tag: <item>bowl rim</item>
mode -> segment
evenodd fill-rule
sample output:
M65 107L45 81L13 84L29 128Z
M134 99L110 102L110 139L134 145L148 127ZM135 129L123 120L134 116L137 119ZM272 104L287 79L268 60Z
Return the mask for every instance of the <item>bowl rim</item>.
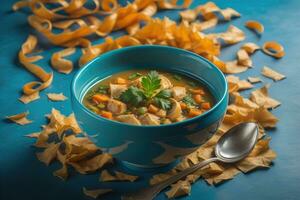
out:
M111 123L113 125L119 125L127 127L151 128L168 127L176 126L180 125L189 124L193 122L198 121L204 118L212 113L227 99L228 95L228 85L224 73L214 64L205 58L193 52L183 49L175 47L160 45L139 45L137 46L130 46L117 49L103 53L87 63L73 76L71 84L71 95L72 101L75 100L77 104L79 104L80 108L84 110L85 112L98 120L103 121L107 123ZM186 119L182 121L169 124L151 125L137 125L120 122L113 120L107 119L98 115L85 107L75 95L75 85L76 81L87 68L91 65L97 60L102 59L113 56L120 53L127 51L131 49L143 49L145 48L160 48L168 50L177 51L180 53L188 54L202 60L203 61L212 67L212 69L216 71L221 77L224 83L225 87L224 93L223 93L221 98L212 108L200 115L195 117Z

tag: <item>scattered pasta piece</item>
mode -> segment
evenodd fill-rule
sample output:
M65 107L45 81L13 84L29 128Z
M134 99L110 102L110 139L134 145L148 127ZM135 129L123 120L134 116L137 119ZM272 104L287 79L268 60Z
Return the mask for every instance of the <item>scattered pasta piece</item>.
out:
M173 9L184 8L188 8L192 2L192 0L184 0L182 4L183 5L178 5L178 4L177 0L170 1L166 0L157 0L158 7L164 9Z
M246 27L257 32L257 33L262 34L264 31L264 27L260 22L252 20L250 20L246 22L245 25Z
M246 50L242 49L239 49L237 53L237 58L238 64L243 66L250 67L252 66L252 61L248 54Z
M187 10L180 12L180 15L182 20L190 22L195 21L198 16L198 15L202 15L205 21L209 20L213 18L216 18L218 22L217 13L218 13L224 18L220 20L230 21L232 18L239 17L241 16L240 13L233 9L232 8L220 9L215 3L211 2L206 2L208 3L199 6L194 9L190 10Z
M247 66L239 65L237 60L232 60L234 61L229 61L225 63L225 65L223 69L221 69L224 73L229 74L234 74L241 73L247 70L248 68Z
M220 33L215 33L206 35L211 38L220 39L221 39L227 44L235 44L244 40L245 39L245 35L243 31L236 27L232 25L230 25L226 32Z
M109 193L113 191L112 189L97 189L89 190L84 187L83 188L83 192L86 196L96 199L102 195Z
M273 109L277 107L281 104L280 102L270 97L269 96L268 89L270 86L271 85L266 85L261 88L251 92L250 100L257 104L257 105L262 106L268 109Z
M23 86L23 91L24 95L19 99L24 103L28 103L39 98L38 92L42 90L48 87L49 87L52 82L53 78L53 73L47 73L39 66L32 63L41 59L42 59L42 56L36 55L38 56L28 56L35 48L37 44L37 39L35 36L29 35L29 36L22 46L22 47L19 53L19 60L22 65L29 71L41 80L42 82L37 81L33 81L28 83Z
M191 186L189 182L187 181L179 181L179 182L173 185L172 185L170 190L166 192L166 194L169 199L179 197L185 195L189 195L191 191Z
M52 101L64 101L68 98L62 94L64 93L47 93L48 99Z
M262 69L261 74L262 72L262 76L263 75L274 80L274 81L278 81L283 79L287 77L266 66L265 65Z
M53 68L62 73L69 74L73 69L73 63L69 60L65 59L64 57L74 54L76 49L74 48L67 48L53 54L51 58L51 64Z
M253 88L253 85L246 80L240 80L239 77L231 75L230 75L226 77L229 87L229 92L234 92L242 90L249 89Z
M19 100L25 104L27 104L40 98L39 93L40 92L35 92L35 93L28 95L23 94L19 99Z
M53 172L53 175L62 179L63 180L67 180L68 176L69 176L68 171L67 165L65 163L61 168Z
M285 54L284 47L280 44L274 41L269 41L264 43L262 49L264 53L273 57L278 58L282 58Z
M251 83L258 83L263 81L258 77L248 77L248 81Z
M224 18L224 20L228 21L232 19L233 18L242 16L241 15L241 14L235 10L231 8L227 8L223 10L220 10L220 12Z
M103 170L101 173L99 180L103 182L110 181L128 181L133 182L138 179L138 176L131 175L116 171L114 171L114 175L113 175L106 170Z
M5 118L11 121L20 125L24 125L32 123L32 121L27 119L27 115L30 113L28 111L26 112L14 115L8 116Z
M29 134L25 135L26 137L33 138L38 138L40 133L41 132L36 132Z
M46 164L47 165L48 165L55 159L57 155L57 151L59 147L59 144L57 143L50 143L44 151L36 154L38 159L42 162Z
M254 53L255 51L260 49L260 48L257 44L249 42L244 44L241 46L241 49L243 49L250 55Z
M269 146L270 138L265 139L259 140L254 148L247 158L246 158L238 163L237 164L237 168L243 172L246 173L256 168L269 168L270 165L277 155L276 154L273 150L271 150Z

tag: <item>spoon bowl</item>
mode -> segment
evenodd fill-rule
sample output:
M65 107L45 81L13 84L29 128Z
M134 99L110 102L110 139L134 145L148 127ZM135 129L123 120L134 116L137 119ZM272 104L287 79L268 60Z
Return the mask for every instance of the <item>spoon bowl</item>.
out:
M257 140L258 132L258 127L256 123L242 123L235 126L232 128L225 134L220 138L216 146L215 150L215 154L220 161L227 163L231 163L236 162L242 159L248 155L252 150Z

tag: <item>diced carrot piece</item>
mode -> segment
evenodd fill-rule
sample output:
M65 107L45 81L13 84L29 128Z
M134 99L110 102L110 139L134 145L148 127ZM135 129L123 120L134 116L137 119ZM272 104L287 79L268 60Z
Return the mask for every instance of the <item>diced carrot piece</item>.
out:
M201 110L197 109L190 109L188 115L188 117L191 117L189 118L194 117L200 115L202 113Z
M197 94L204 95L205 93L203 89L189 89L189 91L193 94Z
M202 97L200 94L197 94L193 96L195 101L197 104L201 104L203 102Z
M105 118L109 119L113 119L113 116L111 112L107 111L102 111L100 115Z
M201 108L207 110L211 108L211 106L209 102L206 102L201 104Z
M104 102L107 102L110 98L108 96L101 94L96 94L92 96L92 100L97 104Z
M159 110L160 109L155 106L151 104L148 106L148 111L151 113L155 113L159 111Z
M127 84L127 80L123 78L119 77L116 78L116 83L119 84Z
M180 106L182 110L183 110L187 109L187 107L186 103L182 102L180 102Z

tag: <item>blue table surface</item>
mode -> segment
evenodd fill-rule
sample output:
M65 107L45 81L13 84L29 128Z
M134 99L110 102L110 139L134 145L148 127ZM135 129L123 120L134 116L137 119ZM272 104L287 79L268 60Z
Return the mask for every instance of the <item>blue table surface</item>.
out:
M277 60L258 52L253 55L254 67L246 72L238 75L243 78L250 76L260 76L262 66L267 65L286 75L287 79L275 83L271 80L263 77L264 83L273 83L270 92L271 96L282 102L281 106L272 112L281 119L276 129L267 132L272 138L271 147L279 154L273 166L266 170L258 170L246 175L240 174L232 180L226 182L216 187L207 185L202 179L193 185L191 195L180 199L252 199L300 199L300 136L299 132L300 128L300 68L299 64L300 60L300 0L259 0L245 1L237 0L225 1L219 0L215 2L222 8L231 7L241 12L242 17L232 21L233 24L241 28L247 35L246 41L251 41L260 44L268 40L276 40L285 45L286 55L283 59ZM57 162L48 167L36 159L35 154L36 150L32 147L33 141L23 136L29 133L39 131L41 125L46 122L44 115L50 112L52 107L59 109L65 114L71 113L70 100L63 102L50 102L46 97L45 92L63 92L66 96L70 95L69 88L70 82L76 70L68 75L56 73L51 87L41 93L41 99L25 105L17 100L20 95L20 91L23 84L35 78L22 67L17 60L17 53L21 45L32 31L26 20L28 12L11 12L12 1L1 1L0 12L0 92L0 117L30 110L30 117L35 122L25 126L21 126L1 120L0 125L0 200L32 199L56 200L63 199L90 199L82 194L81 190L83 186L94 188L99 186L98 178L99 173L84 176L73 172L69 180L65 182L53 176L52 172L60 167ZM245 28L243 23L248 20L258 20L265 25L265 33L260 37ZM45 48L42 54L46 57L38 63L46 69L50 71L49 60L52 53L58 50L58 48ZM233 60L235 53L242 43L224 49L221 58ZM126 184L117 183L112 185L125 189L131 189L147 183L143 177L138 183ZM174 19L179 19L177 11L163 11L158 16L168 16ZM217 26L216 31L224 31L230 23L225 23ZM119 199L119 194L105 195L103 199ZM156 199L167 199L162 192ZM195 6L206 1L198 1L192 4ZM76 55L72 56L73 61L79 54L79 49ZM261 88L262 83L254 85ZM249 95L249 90L243 94ZM117 36L123 33L113 34ZM147 177L148 173L142 175Z

